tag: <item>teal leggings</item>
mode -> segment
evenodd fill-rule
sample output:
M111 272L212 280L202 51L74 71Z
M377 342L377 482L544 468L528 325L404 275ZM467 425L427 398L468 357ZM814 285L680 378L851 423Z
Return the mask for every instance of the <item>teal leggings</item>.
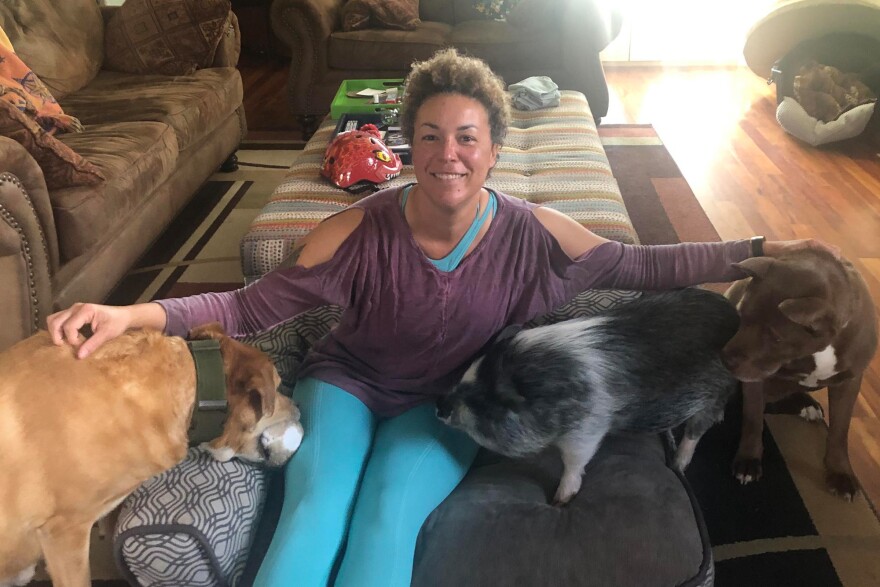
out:
M464 434L445 425L436 418L433 404L420 406L390 419L379 419L359 399L331 384L308 378L298 382L293 395L301 411L305 435L301 446L286 467L284 502L278 526L254 584L259 587L402 587L410 585L416 540L424 520L460 482L476 456L477 445ZM337 557L345 550L334 581L331 576Z

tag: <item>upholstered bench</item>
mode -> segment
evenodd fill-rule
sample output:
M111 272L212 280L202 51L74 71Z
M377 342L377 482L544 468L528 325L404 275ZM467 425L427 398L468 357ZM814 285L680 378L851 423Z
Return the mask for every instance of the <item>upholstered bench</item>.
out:
M585 97L579 92L563 91L559 107L535 111L513 111L512 122L497 164L489 178L488 187L555 208L568 214L595 232L607 238L634 244L637 239L606 157ZM312 137L266 205L252 223L241 244L242 269L246 281L252 281L278 265L289 253L293 244L325 218L344 209L360 197L341 191L320 176L319 172L324 152L337 122L327 118ZM411 166L406 165L399 176L381 187L401 186L416 180Z
M669 466L670 446L660 436L609 436L586 471L582 490L566 508L550 505L561 474L561 460L554 450L517 462L482 451L463 483L430 515L419 535L413 579L417 587L456 587L510 585L536 586L541 585L643 587L674 585L701 586L712 584L714 566L700 511L684 478ZM558 108L528 112L514 111L512 126L488 186L558 209L603 236L632 244L638 242L585 99L580 93L564 92ZM264 472L253 471L258 483L245 484L236 470L239 493L248 492L247 504L267 502L261 517L245 506L236 515L257 526L247 564L225 535L226 525L215 529L212 516L163 515L172 493L167 483L155 483L152 494L143 488L124 505L122 536L117 541L118 560L143 584L186 585L250 585L270 539L282 501L278 482L264 482ZM244 277L251 282L279 264L296 241L323 219L352 203L356 197L336 189L320 177L318 169L335 124L327 119L316 132L241 242ZM330 330L339 318L339 307L321 307L246 340L271 353L288 388L294 384L298 367L311 344ZM638 297L638 292L598 290L584 292L564 307L534 321L533 325L591 314ZM199 480L214 478L223 465L195 457L184 464L190 478L201 467L208 469L196 482L188 481L188 502L199 503ZM202 583L166 562L185 559L201 571ZM414 180L411 166L389 185L401 185Z

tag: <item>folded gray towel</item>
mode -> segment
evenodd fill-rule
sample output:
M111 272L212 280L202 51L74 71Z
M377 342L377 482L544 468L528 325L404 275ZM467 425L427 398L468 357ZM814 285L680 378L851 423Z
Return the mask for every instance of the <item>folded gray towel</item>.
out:
M523 110L533 110L550 107L558 106L561 95L556 84L548 76L533 76L508 86L508 90L512 93L512 101L515 108Z

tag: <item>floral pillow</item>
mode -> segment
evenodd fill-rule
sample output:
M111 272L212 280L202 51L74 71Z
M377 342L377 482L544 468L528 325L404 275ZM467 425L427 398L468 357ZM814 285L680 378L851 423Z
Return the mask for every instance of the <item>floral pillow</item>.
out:
M419 5L418 0L349 0L345 5L342 12L343 26L343 31L352 31L370 28L384 28L406 30L415 30L421 22L419 18Z
M189 75L199 69L210 67L230 18L231 0L127 0L116 12L107 24L105 31L105 56L104 67L109 70L142 74Z
M8 101L0 99L0 134L17 141L32 155L41 168L47 187L51 190L77 186L93 185L102 182L105 178L100 170L42 128L37 122Z
M37 75L15 54L12 46L4 32L0 28L0 135L16 140L31 154L43 170L44 178L49 189L95 184L104 180L104 176L97 168L54 137L54 134L70 131L77 132L82 131L82 126L77 119L66 114Z

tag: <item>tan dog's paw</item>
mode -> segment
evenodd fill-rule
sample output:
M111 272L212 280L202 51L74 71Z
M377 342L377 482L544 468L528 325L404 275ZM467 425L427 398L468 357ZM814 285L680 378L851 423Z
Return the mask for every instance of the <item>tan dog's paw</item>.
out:
M199 445L199 448L208 452L216 460L220 462L227 462L235 456L235 452L231 447L213 448L210 443L204 442Z
M834 495L851 502L859 492L859 488L858 483L854 476L849 474L844 473L826 472L826 482L830 492Z
M753 481L758 481L762 476L762 466L761 459L740 457L738 455L733 464L733 473L736 478L743 486Z

